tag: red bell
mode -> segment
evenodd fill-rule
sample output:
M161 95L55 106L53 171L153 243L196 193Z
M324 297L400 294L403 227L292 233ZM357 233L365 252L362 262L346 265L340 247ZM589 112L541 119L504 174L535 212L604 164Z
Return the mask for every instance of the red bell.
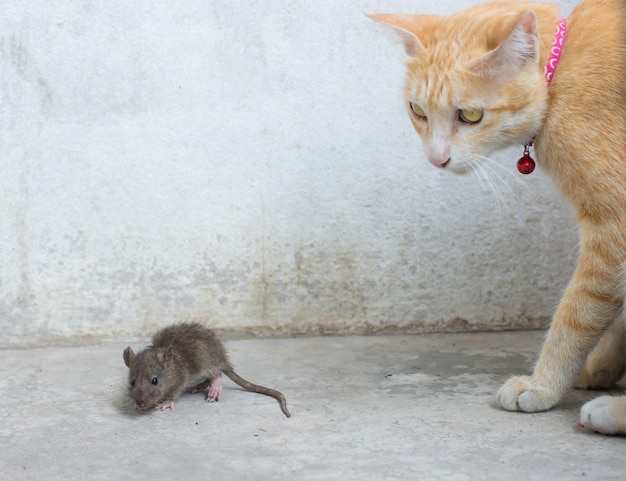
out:
M517 167L519 172L526 175L532 173L534 170L536 165L534 160L526 150L523 156L517 162Z

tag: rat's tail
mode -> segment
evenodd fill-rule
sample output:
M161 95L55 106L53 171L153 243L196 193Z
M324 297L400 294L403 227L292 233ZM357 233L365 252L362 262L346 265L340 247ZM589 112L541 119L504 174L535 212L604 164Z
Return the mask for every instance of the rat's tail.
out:
M276 390L251 383L238 375L238 374L231 370L230 371L224 370L223 372L233 381L245 390L262 394L273 397L273 398L277 399L280 405L282 411L289 419L291 416L287 408L286 400L283 394Z

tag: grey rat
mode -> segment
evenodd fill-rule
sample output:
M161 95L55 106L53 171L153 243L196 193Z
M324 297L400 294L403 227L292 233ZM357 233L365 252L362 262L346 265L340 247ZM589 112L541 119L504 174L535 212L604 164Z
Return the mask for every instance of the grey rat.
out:
M229 361L223 345L212 330L198 323L182 323L169 326L157 332L152 339L152 345L136 354L129 345L123 352L124 361L129 370L129 393L138 410L147 410L152 408L161 410L173 408L173 403L183 391L196 392L204 391L208 388L206 400L211 402L220 400L222 388L222 373L246 390L267 395L277 399L284 414L290 418L284 395L276 390L250 383L237 375Z

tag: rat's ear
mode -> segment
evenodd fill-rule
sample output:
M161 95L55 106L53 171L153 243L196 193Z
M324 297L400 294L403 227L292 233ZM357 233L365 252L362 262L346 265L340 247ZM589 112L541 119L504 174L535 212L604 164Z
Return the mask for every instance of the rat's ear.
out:
M123 354L123 358L126 366L129 368L131 367L131 364L135 357L135 354L130 346L129 346L124 350Z
M164 354L163 361L166 365L173 361L173 347L171 344L167 349Z
M158 361L163 364L164 367L167 367L173 360L174 355L173 351L173 347L171 344L167 349L159 348L158 347L156 355Z

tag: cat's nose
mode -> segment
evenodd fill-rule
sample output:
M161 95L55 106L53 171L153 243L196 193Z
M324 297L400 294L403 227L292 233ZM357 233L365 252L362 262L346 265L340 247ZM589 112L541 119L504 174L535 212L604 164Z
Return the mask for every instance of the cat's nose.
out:
M450 157L430 157L429 160L433 165L440 168L444 168L450 163L451 159Z

